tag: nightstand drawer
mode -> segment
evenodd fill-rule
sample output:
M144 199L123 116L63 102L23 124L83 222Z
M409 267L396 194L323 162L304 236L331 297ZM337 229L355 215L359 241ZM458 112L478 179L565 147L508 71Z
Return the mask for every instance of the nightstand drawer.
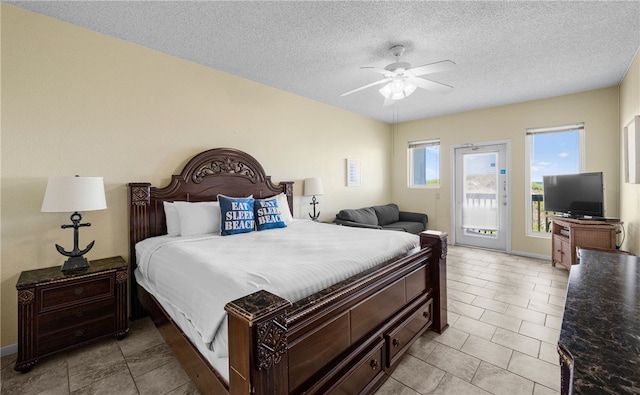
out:
M115 298L107 299L96 302L72 307L41 314L38 318L38 331L41 335L45 335L51 332L60 330L105 317L112 316L115 310Z
M75 281L71 284L61 284L58 286L49 286L41 288L39 292L40 311L61 307L65 307L77 303L93 299L113 297L114 291L114 276L111 275L90 278L83 281Z
M106 334L109 334L115 331L115 320L113 315L94 321L85 323L59 331L52 332L46 335L38 336L38 353L42 355L84 342Z

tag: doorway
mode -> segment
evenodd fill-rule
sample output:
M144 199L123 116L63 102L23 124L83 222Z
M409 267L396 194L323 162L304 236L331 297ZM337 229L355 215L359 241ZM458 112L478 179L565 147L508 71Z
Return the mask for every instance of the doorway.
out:
M467 144L453 148L453 170L454 206L452 223L454 227L453 234L453 243L457 244L488 249L510 252L509 189L509 171L508 166L509 146L508 142L492 142L490 143Z

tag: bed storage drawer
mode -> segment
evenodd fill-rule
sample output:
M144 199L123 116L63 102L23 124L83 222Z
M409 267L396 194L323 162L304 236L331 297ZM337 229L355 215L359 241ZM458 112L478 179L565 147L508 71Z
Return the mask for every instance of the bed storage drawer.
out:
M418 309L401 322L393 329L385 335L387 351L387 361L386 366L391 368L400 358L406 349L411 345L413 340L421 333L423 329L431 325L433 312L433 299L430 298L420 305Z
M377 383L384 375L383 362L384 342L382 339L374 345L372 349L359 358L355 364L347 371L341 375L342 379L333 386L326 392L329 394L351 394L370 393L371 389L375 388Z

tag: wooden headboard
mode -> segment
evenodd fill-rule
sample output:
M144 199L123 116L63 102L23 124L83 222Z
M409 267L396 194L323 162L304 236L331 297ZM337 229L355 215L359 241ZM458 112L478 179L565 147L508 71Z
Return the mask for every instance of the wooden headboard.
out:
M216 201L218 193L234 197L240 197L252 195L257 198L264 198L283 193L287 196L290 210L293 214L293 181L274 184L258 161L250 155L240 150L228 148L217 148L205 151L193 157L185 166L179 175L173 175L169 184L162 188L153 187L148 183L129 183L130 254L131 272L132 319L141 317L144 313L135 296L136 283L133 279L133 271L136 267L135 243L147 238L166 234L166 224L163 201L187 201L191 202Z

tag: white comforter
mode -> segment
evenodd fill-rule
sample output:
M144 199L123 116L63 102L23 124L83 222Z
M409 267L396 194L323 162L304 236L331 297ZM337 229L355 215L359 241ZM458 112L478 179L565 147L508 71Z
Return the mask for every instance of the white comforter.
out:
M159 236L141 241L136 246L138 270L144 277L145 287L163 304L170 304L189 320L201 336L201 340L220 357L227 355L227 342L224 307L230 301L262 289L294 302L367 269L419 246L419 236L402 232L365 229L316 223L308 220L294 220L288 227L228 236L209 235L198 237L181 237Z

